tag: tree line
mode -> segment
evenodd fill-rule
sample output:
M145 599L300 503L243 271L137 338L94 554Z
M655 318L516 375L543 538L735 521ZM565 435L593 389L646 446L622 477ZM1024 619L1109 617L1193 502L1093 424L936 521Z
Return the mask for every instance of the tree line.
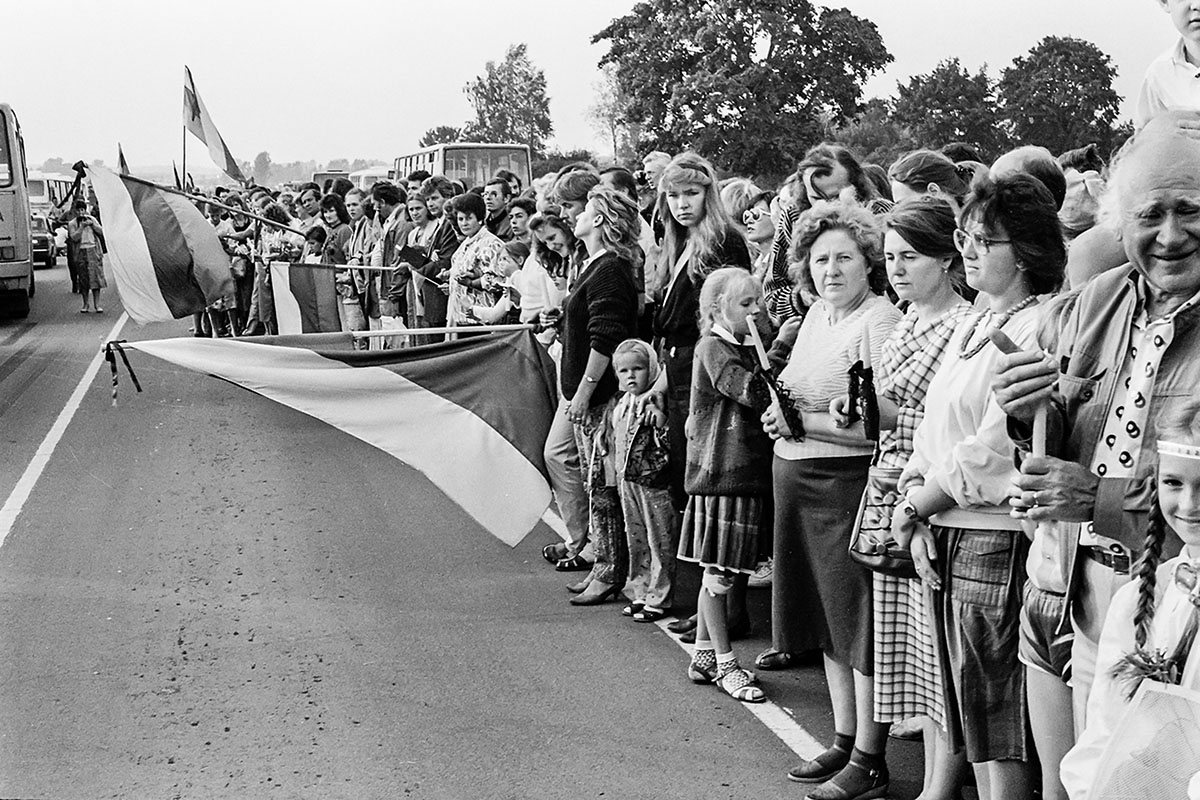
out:
M592 121L620 162L650 150L695 149L722 168L740 174L777 178L787 174L807 147L826 139L851 145L868 160L887 162L912 148L965 140L990 157L1018 144L1040 144L1057 153L1093 142L1110 152L1132 132L1128 123L1117 122L1121 99L1112 86L1117 73L1111 58L1090 42L1070 37L1046 36L992 79L986 65L973 74L951 55L929 72L899 84L895 98L863 100L863 84L894 60L874 23L843 8L824 8L806 0L709 0L702 13L676 0L645 0L592 36L592 43L609 45L593 89ZM487 62L485 73L463 87L477 116L460 126L440 125L426 131L420 145L465 139L526 142L537 156L546 156L545 143L553 131L543 72L530 61L525 44L510 46L502 62Z

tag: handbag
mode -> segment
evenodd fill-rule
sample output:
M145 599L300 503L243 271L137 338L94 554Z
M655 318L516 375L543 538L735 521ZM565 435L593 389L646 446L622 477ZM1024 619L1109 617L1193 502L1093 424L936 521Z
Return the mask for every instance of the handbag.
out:
M898 545L891 537L891 523L893 510L901 499L898 489L898 482L901 472L899 468L887 468L872 465L869 469L867 484L860 502L849 546L849 554L852 560L875 572L899 578L914 579L918 577L910 551Z

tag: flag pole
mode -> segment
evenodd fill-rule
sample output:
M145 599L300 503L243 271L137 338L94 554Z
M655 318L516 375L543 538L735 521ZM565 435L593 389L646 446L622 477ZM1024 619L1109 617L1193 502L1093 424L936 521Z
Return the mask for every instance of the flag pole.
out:
M387 330L380 329L361 331L350 331L351 336L356 339L396 336L425 335L434 335L456 333L489 333L519 331L538 331L537 326L531 323L509 324L434 327L428 328L411 328Z

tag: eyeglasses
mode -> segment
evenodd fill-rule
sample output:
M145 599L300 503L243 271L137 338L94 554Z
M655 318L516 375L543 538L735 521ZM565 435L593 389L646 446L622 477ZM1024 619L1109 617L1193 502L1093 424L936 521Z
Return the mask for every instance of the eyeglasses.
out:
M973 233L960 229L956 228L953 235L954 244L960 252L964 251L968 242L971 242L979 253L988 254L994 245L1005 244L1010 244L1012 240L990 239L978 233Z
M743 222L746 226L752 225L758 221L763 216L768 213L767 210L760 208L750 208L745 211L742 218Z
M1184 560L1178 563L1174 570L1174 583L1179 590L1188 595L1189 599L1193 605L1200 607L1200 571L1196 562Z

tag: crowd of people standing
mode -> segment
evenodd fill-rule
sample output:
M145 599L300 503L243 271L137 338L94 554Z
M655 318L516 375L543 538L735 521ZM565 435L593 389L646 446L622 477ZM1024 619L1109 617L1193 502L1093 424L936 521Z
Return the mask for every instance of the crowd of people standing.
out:
M441 339L421 328L469 329L504 320L533 322L557 365L561 401L543 452L566 536L542 551L557 570L582 576L568 587L574 605L617 604L638 623L664 620L678 606L677 570L700 570L696 614L670 623L695 643L686 675L746 703L765 701L770 683L758 673L790 669L820 653L837 733L826 751L787 772L814 800L883 797L890 782L885 753L889 723L920 720L926 745L924 800L956 797L971 765L981 798L1085 797L1138 685L1150 681L1199 684L1189 648L1197 626L1195 564L1200 548L1200 406L1191 397L1200 381L1200 149L1177 114L1155 118L1099 171L1094 147L1059 155L1024 146L986 163L963 145L915 151L878 170L836 143L812 147L783 186L765 189L742 177L723 178L697 153L648 154L638 170L576 163L526 189L510 174L473 188L419 173L362 190L251 191L219 201L288 225L277 230L234 214L212 217L233 261L238 292L206 315L215 332L272 333L268 260L307 260L344 269L311 271L332 330L395 330L381 346L407 346ZM748 628L747 581L771 563L771 646L743 667L732 645Z

